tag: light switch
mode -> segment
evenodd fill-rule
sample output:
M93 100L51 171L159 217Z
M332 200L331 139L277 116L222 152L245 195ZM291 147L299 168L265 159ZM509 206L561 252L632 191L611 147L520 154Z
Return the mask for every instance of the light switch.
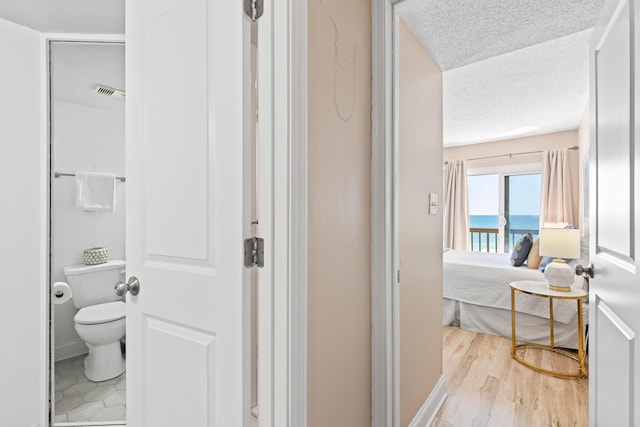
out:
M438 212L438 195L435 193L429 193L429 214L432 215L436 215Z

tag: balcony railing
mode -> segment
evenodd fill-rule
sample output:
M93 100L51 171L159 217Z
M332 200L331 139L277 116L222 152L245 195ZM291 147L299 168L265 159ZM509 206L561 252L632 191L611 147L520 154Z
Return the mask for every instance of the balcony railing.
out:
M498 247L498 238L499 228L470 228L470 233L471 251L475 251L496 252ZM534 239L539 235L539 229L507 229L508 235L509 247L505 248L505 252L510 251L521 236L527 233L531 233Z
M498 236L499 228L470 228L471 251L477 251L496 252L496 248L498 247ZM474 233L477 237L477 239L474 238ZM493 246L489 243L493 242Z

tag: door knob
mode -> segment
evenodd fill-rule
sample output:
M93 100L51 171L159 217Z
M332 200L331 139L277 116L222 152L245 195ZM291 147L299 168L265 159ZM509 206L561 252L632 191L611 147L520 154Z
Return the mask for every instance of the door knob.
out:
M129 292L134 296L139 294L140 288L140 283L138 279L134 276L129 278L127 283L120 282L115 285L114 289L116 296L122 296Z
M594 278L595 274L595 272L593 264L589 264L588 266L584 267L579 264L575 266L575 271L576 275L587 275L591 278Z

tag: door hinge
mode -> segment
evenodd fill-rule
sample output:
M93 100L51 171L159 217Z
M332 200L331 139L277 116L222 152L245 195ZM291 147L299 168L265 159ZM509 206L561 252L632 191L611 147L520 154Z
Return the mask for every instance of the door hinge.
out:
M262 16L264 8L263 0L244 0L244 10L246 15L254 22L255 22Z
M400 269L398 269L397 272L397 283L400 283Z
M249 268L255 266L260 267L260 268L264 267L264 238L252 237L244 240L244 263L245 267Z

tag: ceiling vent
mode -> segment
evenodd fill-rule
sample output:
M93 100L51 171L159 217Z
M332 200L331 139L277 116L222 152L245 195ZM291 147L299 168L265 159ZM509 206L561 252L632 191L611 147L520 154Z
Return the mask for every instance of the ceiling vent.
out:
M95 89L95 92L102 95L124 99L126 98L125 91L113 88L103 85L98 84Z

